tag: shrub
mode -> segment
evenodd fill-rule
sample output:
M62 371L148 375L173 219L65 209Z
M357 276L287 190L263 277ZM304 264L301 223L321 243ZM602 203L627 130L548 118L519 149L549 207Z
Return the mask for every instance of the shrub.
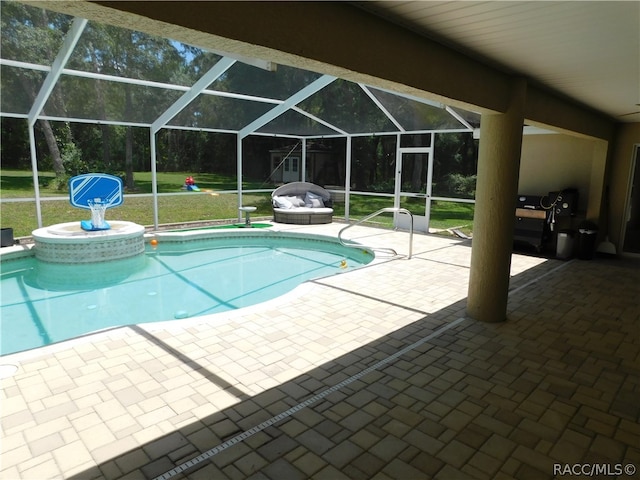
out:
M444 182L449 192L454 195L472 198L475 197L477 175L470 175L466 176L458 173L449 173Z

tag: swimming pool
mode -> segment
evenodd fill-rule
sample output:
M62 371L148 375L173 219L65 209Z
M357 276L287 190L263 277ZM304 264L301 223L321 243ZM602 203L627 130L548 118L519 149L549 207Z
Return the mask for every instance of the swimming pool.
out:
M373 261L373 255L369 250L344 247L329 237L273 232L258 235L253 232L235 234L157 235L158 245L154 249L147 243L145 253L131 258L100 263L70 265L41 262L32 257L2 261L0 285L0 356L40 347L110 327L187 318L223 312L253 305L278 297L306 281L348 271Z

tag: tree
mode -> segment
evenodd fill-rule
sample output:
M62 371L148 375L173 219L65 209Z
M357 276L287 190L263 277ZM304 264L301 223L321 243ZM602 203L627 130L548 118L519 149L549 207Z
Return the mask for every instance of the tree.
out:
M470 198L475 197L475 182L477 169L478 141L473 139L472 133L442 133L436 135L434 150L434 165L433 169L434 183L434 195Z
M3 57L30 61L43 64L50 64L55 57L61 44L64 33L70 25L70 19L66 16L53 13L43 9L35 9L16 2L3 2L2 10L2 43ZM7 80L16 82L26 95L29 106L33 104L39 92L42 81L42 75L38 72L21 69L15 69L15 77ZM51 157L54 171L58 177L64 177L65 173L61 151L52 124L47 120L39 120L39 124L42 129ZM53 94L48 103L53 106L63 104L62 99ZM71 138L60 134L62 143L72 142ZM23 58L24 53L28 52L29 58ZM14 84L10 91L17 91ZM5 90L5 79L3 79L3 90ZM68 128L61 133L69 133Z
M135 188L134 170L149 167L149 130L135 124L151 124L182 95L184 91L147 85L142 82L119 82L62 74L45 107L45 113L54 116L103 121L95 124L37 121L38 149L46 143L52 166L58 175L99 170L121 175L129 189ZM171 83L190 87L221 59L219 55L173 41L112 26L88 22L67 64L66 68L144 81ZM275 106L271 104L223 96L203 94L198 96L168 123L189 128L189 130L163 128L157 136L158 168L162 170L218 173L232 177L236 170L236 140L234 134L205 132L210 128L232 131L241 129ZM389 116L409 130L434 130L460 127L444 109L400 97L370 87L366 92L358 85L339 79L299 103L297 107L347 132L364 133L398 130ZM15 2L4 2L2 13L2 57L45 65L51 65L71 24L71 18ZM237 62L208 87L214 90L284 100L318 78L319 74L281 65L274 72ZM357 190L394 192L396 135L353 137L351 179ZM472 184L477 154L472 137L443 137L438 133L435 148L434 176L440 187ZM3 65L1 81L3 92L13 92L2 97L3 110L23 115L28 112L46 75L45 71ZM329 126L294 111L288 111L263 127L261 133L291 133L324 135L333 132ZM268 174L269 152L279 141L263 138L243 146L245 173L259 179ZM419 191L424 187L426 158L416 158L411 165L408 159L402 173L408 189ZM334 157L343 171L346 160L341 149ZM17 129L3 140L19 141L21 130ZM382 112L376 102L384 104L386 112ZM452 177L453 172L462 174L465 178ZM2 122L3 135L9 124ZM345 178L342 170L336 177ZM110 122L125 122L121 126Z
M178 44L169 40L112 26L89 23L69 62L70 68L87 69L87 64L94 73L105 74L134 79L169 82L175 77L175 72L180 72L179 77L188 84L195 82L194 74L185 65L184 58L178 53ZM79 115L95 119L121 121L131 123L151 123L182 93L174 91L164 92L157 88L97 80L87 80L75 77L70 79L70 86L84 95L75 95L73 109ZM135 189L133 171L134 165L133 126L127 125L123 137L117 138L125 143L123 168L125 172L125 183L128 189ZM114 130L105 125L101 125L104 164L108 170L113 164L111 141Z

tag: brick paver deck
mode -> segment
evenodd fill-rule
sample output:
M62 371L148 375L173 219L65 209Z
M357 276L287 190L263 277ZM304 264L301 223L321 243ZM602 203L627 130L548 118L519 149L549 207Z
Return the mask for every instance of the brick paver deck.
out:
M260 306L210 318L121 328L34 352L1 357L0 364L18 366L17 372L2 379L2 449L0 479L78 478L307 479L459 479L554 478L554 469L579 464L607 464L611 469L640 467L640 268L626 260L559 261L514 254L507 323L481 324L464 316L471 248L468 241L431 235L415 235L413 260L386 258L362 269L307 283L291 293ZM356 227L349 235L363 243L395 247L399 253L407 253L407 233ZM288 228L335 235L341 225ZM618 478L640 478L638 471L626 470Z

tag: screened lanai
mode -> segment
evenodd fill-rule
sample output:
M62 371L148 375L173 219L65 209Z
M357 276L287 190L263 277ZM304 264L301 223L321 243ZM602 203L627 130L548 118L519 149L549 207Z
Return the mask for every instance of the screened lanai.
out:
M36 148L35 129L39 121L143 128L148 130L148 152L152 183L154 229L159 227L157 166L159 157L158 137L168 131L186 131L233 137L225 158L216 158L214 162L235 163L236 187L219 191L237 193L238 208L243 205L243 192L271 192L280 181L303 180L324 184L344 194L344 216L348 221L350 200L355 195L387 196L391 206L400 207L404 199L417 199L418 230L428 231L430 205L433 200L473 202L472 189L457 194L441 182L434 187L434 165L448 164L435 147L438 135L465 134L473 144L473 131L479 127L480 115L428 100L262 60L243 58L133 31L68 16L13 2L2 2L1 116L25 120L28 125L37 221L40 228L43 224L38 173L43 153ZM367 138L385 139L377 144L379 161L385 163L383 187L367 187L363 164L371 152L359 151L355 144ZM336 164L321 179L307 159L308 152L334 141L330 161ZM247 142L257 138L282 138L280 156L267 149L262 155L246 155ZM259 169L264 181L247 187L246 178ZM279 171L293 169L295 156L296 178L273 175ZM449 168L448 175L456 174L453 162ZM344 150L336 156L336 148Z

